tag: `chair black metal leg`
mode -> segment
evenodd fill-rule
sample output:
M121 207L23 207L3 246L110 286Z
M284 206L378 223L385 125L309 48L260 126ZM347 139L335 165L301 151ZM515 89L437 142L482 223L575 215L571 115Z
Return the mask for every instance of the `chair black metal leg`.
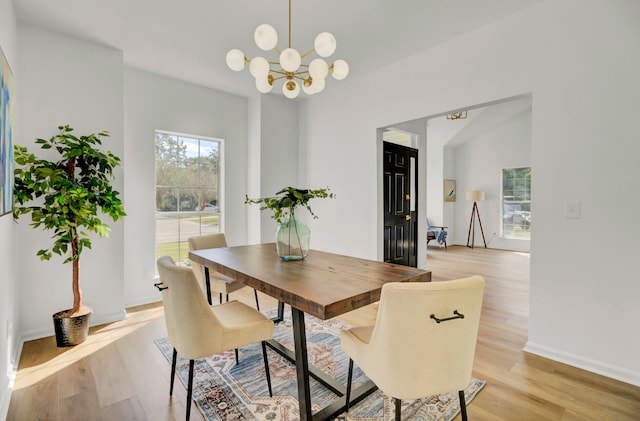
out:
M346 399L345 412L347 412L348 414L349 408L351 391L352 385L353 365L353 361L350 357L349 362L348 375L346 391Z
M193 385L194 364L195 360L190 360L189 367L188 388L187 392L186 411L186 421L189 421L190 417L191 405Z
M464 391L462 390L458 392L460 404L461 414L462 421L467 421L466 403L465 400Z
M254 289L254 292L256 304L256 308L259 312L260 310L258 297L258 293L257 290Z
M399 399L395 398L395 421L401 421L401 399Z
M261 344L262 344L262 348L264 361L266 377L270 397L273 397L271 381L267 354L266 345L266 341L262 341Z
M170 395L171 397L173 391L174 385L175 376L177 359L177 351L174 347L173 349L172 366L171 370L170 389Z
M240 364L239 363L239 353L238 348L235 348L235 353L236 365Z
M210 305L212 305L211 289L210 282L210 275L209 271L207 267L205 267L204 270L206 291L208 303Z

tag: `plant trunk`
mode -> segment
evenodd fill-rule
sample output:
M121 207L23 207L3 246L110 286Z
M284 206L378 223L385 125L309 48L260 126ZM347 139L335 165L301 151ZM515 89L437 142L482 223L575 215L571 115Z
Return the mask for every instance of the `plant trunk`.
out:
M74 301L73 302L73 307L71 311L70 317L77 315L80 311L82 303L82 292L80 288L80 262L78 252L78 247L79 241L76 229L78 227L73 227L71 234L72 237L71 242L72 270L72 289ZM76 159L74 158L67 161L67 173L70 181L75 178L75 173Z
M78 242L77 236L74 236L71 242L71 247L73 255L77 257L72 261L72 288L74 301L73 302L73 308L70 316L73 316L79 313L80 311L82 299L82 292L80 288L80 263L79 256L77 256Z

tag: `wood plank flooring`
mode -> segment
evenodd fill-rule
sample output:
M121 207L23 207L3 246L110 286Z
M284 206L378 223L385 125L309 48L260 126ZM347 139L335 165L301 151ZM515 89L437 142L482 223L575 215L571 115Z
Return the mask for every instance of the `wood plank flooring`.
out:
M523 253L451 246L447 250L429 246L428 261L435 282L477 274L486 277L486 286L473 375L487 381L487 385L468 407L469 420L599 420L640 420L640 388L522 352L527 339L529 275L529 254ZM127 320L93 328L86 342L73 348L57 348L52 337L25 343L8 414L8 421L48 420L53 421L184 420L186 390L178 381L172 399L168 395L170 366L154 344L155 339L166 336L162 306L157 303L128 309ZM372 309L364 308L341 317L349 323L362 324L373 317ZM231 296L253 306L254 302L252 289L244 288ZM260 295L261 309L275 307L275 301L264 295ZM203 420L196 406L192 404L191 420Z

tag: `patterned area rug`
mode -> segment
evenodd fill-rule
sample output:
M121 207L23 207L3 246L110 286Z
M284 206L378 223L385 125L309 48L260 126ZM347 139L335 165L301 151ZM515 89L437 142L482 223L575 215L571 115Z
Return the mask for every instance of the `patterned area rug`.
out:
M250 420L271 421L290 421L299 420L295 366L269 348L268 354L274 398L269 398L260 343L239 349L240 364L236 366L234 350L195 361L193 398L206 419L212 421ZM322 321L312 316L305 316L309 361L329 375L346 385L348 357L339 346L339 331L349 326L338 320ZM402 412L403 418L419 421L447 421L453 419L459 412L458 392L412 401L403 401ZM394 400L377 391L350 409L347 418L339 417L350 421L386 421L394 419ZM310 383L314 413L338 397L312 379ZM286 320L275 326L275 339L293 350L292 326L288 307ZM484 381L473 378L464 393L468 404L485 385ZM177 365L177 374L186 388L188 372L188 361L179 357ZM155 341L157 345L170 363L173 348L166 337ZM355 364L354 365L354 388L368 380Z

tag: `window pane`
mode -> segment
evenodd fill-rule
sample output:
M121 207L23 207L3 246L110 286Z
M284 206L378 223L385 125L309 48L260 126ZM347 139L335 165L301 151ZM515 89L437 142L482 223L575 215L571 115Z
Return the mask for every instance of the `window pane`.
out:
M531 171L530 167L522 167L524 168L504 169L502 172L502 231L501 236L510 238L521 238L530 239L531 217Z
M156 187L156 211L162 212L173 211L177 211L177 206L178 202L177 197L177 189L170 187Z
M160 257L169 255L177 262L181 262L181 245L179 239L179 218L177 214L173 213L156 213L156 260Z
M157 132L156 137L156 256L171 255L176 262L188 263L188 237L219 232L220 211L219 184L220 141L216 140L202 139L191 136L173 135Z

